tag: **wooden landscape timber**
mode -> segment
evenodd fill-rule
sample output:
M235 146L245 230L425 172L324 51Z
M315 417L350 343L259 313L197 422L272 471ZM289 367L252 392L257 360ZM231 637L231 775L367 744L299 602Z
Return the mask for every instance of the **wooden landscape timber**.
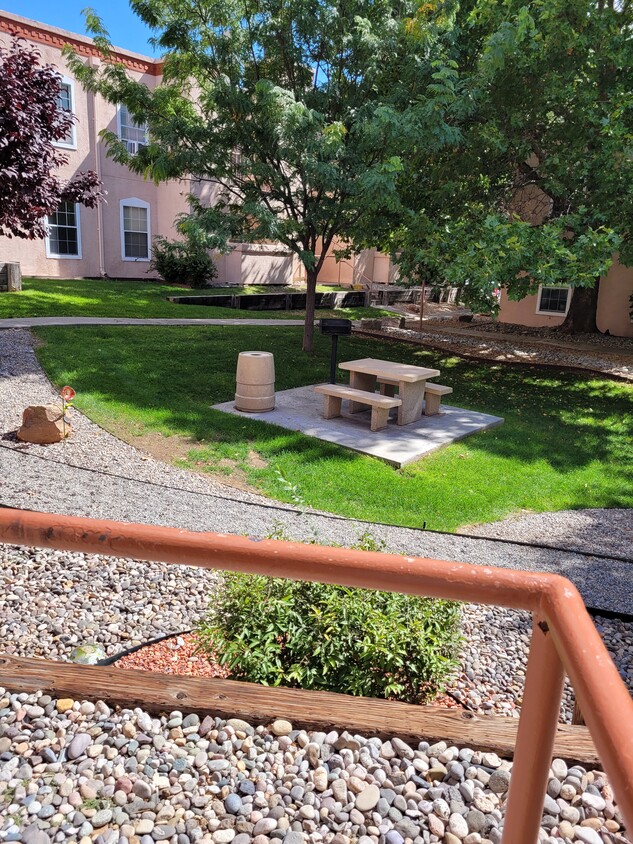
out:
M468 711L430 706L419 706L391 701L324 692L263 686L228 680L171 675L101 666L87 666L0 654L0 686L16 692L32 692L41 690L54 697L100 700L126 708L138 707L157 713L176 710L218 716L224 718L239 717L250 722L267 724L279 717L287 718L298 728L325 730L334 729L386 738L396 736L417 744L421 740L432 742L443 740L451 744L491 751L510 759L514 754L519 720L503 716L478 716ZM559 724L554 741L554 756L589 766L600 765L597 752L587 727Z

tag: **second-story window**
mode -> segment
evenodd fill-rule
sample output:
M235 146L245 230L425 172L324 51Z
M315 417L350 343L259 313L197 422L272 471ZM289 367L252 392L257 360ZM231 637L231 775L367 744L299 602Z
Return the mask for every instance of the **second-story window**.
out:
M73 83L68 79L64 77L60 83L60 87L57 99L57 103L58 109L74 114L74 96ZM76 141L75 126L73 122L66 135L55 143L56 146L75 149L76 147Z
M125 142L127 149L130 154L136 154L140 147L147 145L148 141L148 133L146 125L137 123L132 117L125 105L120 105L118 111L118 120L119 138Z

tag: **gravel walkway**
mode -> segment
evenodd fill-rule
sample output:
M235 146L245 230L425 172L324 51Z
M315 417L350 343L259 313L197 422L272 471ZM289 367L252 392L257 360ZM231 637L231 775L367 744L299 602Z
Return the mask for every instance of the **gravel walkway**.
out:
M525 547L515 544L349 520L318 513L296 511L268 500L248 501L245 493L231 489L227 494L191 492L180 488L103 474L54 462L10 449L0 449L3 470L0 482L0 502L5 506L118 520L230 533L267 536L283 528L286 538L352 546L365 531L390 551L502 567L561 573L575 582L588 605L613 612L633 613L633 587L631 563L573 552ZM609 520L609 511L605 511L605 521Z
M478 536L537 543L568 550L577 550L581 552L598 551L602 554L617 557L633 558L633 511L625 509L585 509L585 510L544 513L534 513L510 516L502 521L463 528L460 532Z

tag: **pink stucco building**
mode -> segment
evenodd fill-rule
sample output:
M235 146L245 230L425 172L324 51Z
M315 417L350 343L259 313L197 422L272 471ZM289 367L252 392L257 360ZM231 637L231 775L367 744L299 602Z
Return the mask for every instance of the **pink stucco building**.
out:
M94 210L67 203L48 219L49 235L45 241L30 241L0 237L0 263L18 261L25 276L64 278L100 277L121 278L145 278L157 275L149 271L153 238L158 234L174 238L174 217L188 209L188 196L192 191L213 203L213 187L192 185L189 180L154 184L108 158L99 134L104 128L117 133L133 152L145 139L145 128L135 125L124 108L107 103L99 96L86 91L73 79L61 51L68 43L90 63L97 65L102 59L91 39L0 10L0 44L7 46L15 35L37 46L43 62L53 65L64 78L59 105L76 115L75 127L61 146L69 157L61 175L73 176L77 171L91 169L98 173L107 192L107 200ZM288 284L302 280L304 273L297 259L281 245L236 243L228 254L215 256L220 284ZM369 249L338 262L334 255L335 244L324 262L319 281L343 286L358 283L388 284L397 281L397 268L387 255ZM633 336L629 299L633 291L633 271L616 262L601 284L598 307L598 327L618 336ZM561 324L569 305L571 291L567 288L544 288L535 295L513 303L503 291L499 320L533 326ZM115 59L125 64L131 74L152 88L161 82L162 61L116 48Z
M54 66L64 78L59 105L73 112L76 118L74 129L60 146L69 157L61 175L71 176L78 171L92 169L98 173L107 192L106 201L94 210L67 203L48 219L49 235L45 241L27 241L0 237L0 262L20 262L24 276L67 278L98 277L125 278L145 278L155 276L149 269L152 240L156 235L175 237L173 222L178 213L188 210L188 196L192 191L213 202L212 187L193 185L187 180L156 185L111 160L98 134L104 129L116 132L133 150L145 141L145 128L135 125L124 108L107 103L100 96L84 90L71 74L62 55L62 48L68 43L90 63L97 65L101 61L99 52L90 38L5 12L0 10L0 44L7 46L15 35L38 47L42 62ZM228 254L215 256L218 272L218 283L241 284L288 284L302 279L302 269L295 257L280 244L256 244L236 243ZM387 281L394 277L388 257L370 250L339 264L329 255L320 276L323 282L348 284L370 280ZM116 59L126 65L130 74L152 88L161 82L162 61L117 48L113 51Z
M5 47L15 35L35 44L41 54L42 62L53 65L63 77L60 106L73 112L77 119L72 131L60 146L68 156L68 163L61 172L69 177L78 171L92 169L98 173L107 191L106 201L94 210L67 202L48 219L49 235L45 241L0 238L0 261L19 261L24 275L69 278L91 277L144 278L151 258L151 240L157 234L173 235L173 221L176 213L186 210L189 185L185 182L172 182L157 186L107 158L105 145L98 136L102 129L115 130L134 150L145 138L144 128L134 125L125 109L108 104L100 97L86 91L70 75L61 51L65 44L70 44L90 63L101 61L91 39L4 12L0 12L0 43ZM116 58L125 64L134 76L153 88L160 79L161 65L159 61L122 50L116 50Z
M502 291L498 321L536 327L555 327L562 323L568 310L573 292L568 286L542 286L536 295L527 296L519 301L513 301L509 299L505 290ZM616 259L606 276L601 279L598 296L597 325L601 332L608 332L614 336L633 337L633 321L630 314L633 304L630 300L633 295L633 268L624 267Z
M556 327L563 322L568 311L573 294L572 288L564 285L542 285L536 294L525 297L518 301L509 300L505 288L501 295L499 317L500 322L524 325L530 327ZM623 266L614 254L614 261L606 276L601 278L598 293L596 320L598 329L616 336L633 336L633 322L630 315L633 292L633 268ZM515 211L524 219L536 225L545 220L551 209L551 199L537 187L531 185L515 196Z

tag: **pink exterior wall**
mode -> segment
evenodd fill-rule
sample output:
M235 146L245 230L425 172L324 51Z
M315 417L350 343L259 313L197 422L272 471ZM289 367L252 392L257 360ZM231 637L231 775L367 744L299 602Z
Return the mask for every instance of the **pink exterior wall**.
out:
M278 245L261 243L255 244L237 243L232 246L232 251L224 255L216 254L214 258L218 272L216 283L231 285L263 285L267 284L284 286L291 285L293 281L293 257L291 253Z
M599 291L597 314L597 323L599 330L603 332L607 330L614 336L633 337L633 324L629 312L629 298L633 293L633 268L624 267L616 259L606 277L602 278ZM527 296L518 301L511 301L503 289L501 297L501 304L498 318L500 322L524 325L530 327L554 327L563 323L564 315L547 315L537 313L537 295Z
M281 244L267 243L246 243L234 242L227 254L214 253L213 257L218 271L216 284L229 285L292 285L294 273L293 254ZM202 204L209 206L214 204L219 199L220 187L217 183L203 182L192 182L191 192L196 195Z
M565 315L549 315L537 313L537 295L527 296L518 301L509 300L506 289L502 289L499 315L497 320L500 322L524 325L530 327L555 327L563 322Z
M614 336L633 337L633 325L630 314L630 298L633 293L633 268L624 266L616 260L606 276L601 282L598 301L597 323L599 330L603 332L607 330Z
M122 260L121 201L128 199L140 200L149 205L150 241L158 234L171 238L178 237L173 225L175 217L188 209L187 195L193 191L205 202L214 203L218 186L185 182L162 183L157 186L112 161L98 134L103 128L117 133L117 108L85 90L72 77L61 51L67 42L90 63L97 66L101 59L91 39L15 15L0 11L0 45L7 46L15 34L35 44L41 54L41 63L50 64L73 83L73 110L77 118L75 128L76 149L64 149L69 161L58 172L67 179L79 171L91 169L100 175L107 193L106 201L97 209L79 208L81 257L47 258L45 241L27 241L0 237L0 262L19 261L24 276L60 278L102 277L123 278L157 278L157 273L148 273L149 260ZM287 285L305 278L304 272L295 256L278 244L243 244L234 244L230 254L214 256L218 270L217 283L234 285L253 284ZM369 249L338 262L333 254L336 244L327 256L320 274L320 281L344 286L369 281L381 283L393 282L396 274L389 257ZM115 48L115 58L126 65L130 74L152 88L160 81L161 65L157 60Z
M69 178L79 171L91 169L100 175L107 193L106 199L97 210L79 206L81 257L53 258L46 255L46 242L0 237L0 261L19 261L24 276L72 278L108 276L114 278L133 278L158 277L153 272L148 274L149 260L123 260L121 237L121 200L136 198L149 204L150 242L155 235L174 236L173 222L176 214L187 209L188 183L163 183L157 186L109 159L105 145L98 137L102 128L117 132L117 107L84 90L73 78L61 53L62 44L68 40L86 53L90 52L91 40L1 12L0 17L0 45L7 46L11 41L11 31L29 37L41 54L41 63L52 65L73 84L73 110L76 116L74 149L62 149L69 162L58 170L62 178ZM122 51L120 58L127 61L130 74L150 87L155 86L159 77L156 62ZM100 59L88 54L85 61L96 64Z
M397 270L394 266L389 255L384 254L375 249L370 249L351 254L350 258L345 258L337 261L333 251L343 247L342 242L335 240L325 259L319 275L319 283L334 284L345 286L350 286L354 284L366 284L370 282L376 284L383 284L394 283L397 278Z

